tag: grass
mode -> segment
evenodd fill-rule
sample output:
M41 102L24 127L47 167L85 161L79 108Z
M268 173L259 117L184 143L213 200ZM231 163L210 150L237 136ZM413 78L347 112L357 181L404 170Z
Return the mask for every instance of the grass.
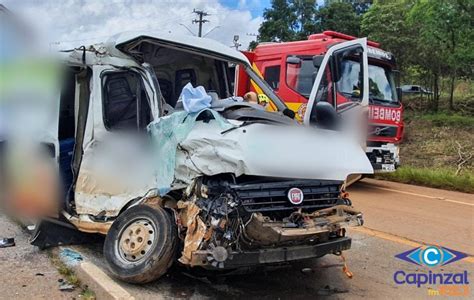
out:
M95 300L96 298L95 293L92 291L87 287L85 287L81 293L80 296L81 299L90 300Z
M470 173L467 173L456 175L454 170L448 169L441 169L419 168L407 166L401 166L396 172L390 173L377 174L375 178L381 179L426 186L469 193L474 193L474 175Z
M474 117L470 116L465 116L457 114L449 114L442 112L444 113L433 114L429 114L421 115L420 118L422 120L428 121L435 126L439 127L443 126L456 127L470 128L474 128Z
M56 254L49 250L48 254L52 263L56 268L61 275L71 284L77 287L80 287L81 283L77 276L75 274L73 270L66 266Z
M404 139L400 146L401 167L394 173L377 175L377 178L418 185L470 193L474 193L474 116L463 115L443 111L436 114L424 114L420 112L406 111L405 116L405 130ZM457 176L456 171L459 166L462 168Z
M95 293L91 290L85 285L83 286L81 282L77 276L72 269L71 269L61 261L57 254L53 253L53 251L48 251L48 255L52 263L56 268L61 275L65 278L65 280L76 287L81 289L80 299L92 300L96 299Z

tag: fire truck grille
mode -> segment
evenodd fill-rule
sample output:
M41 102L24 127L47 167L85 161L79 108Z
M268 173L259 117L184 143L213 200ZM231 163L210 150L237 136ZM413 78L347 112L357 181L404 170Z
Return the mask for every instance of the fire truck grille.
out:
M306 212L311 212L316 210L334 206L339 199L339 188L342 182L334 181L311 181L292 181L252 184L233 187L241 201L244 208L248 213L259 212L290 212L300 208ZM288 196L288 191L294 187L299 188L303 192L304 198L303 202L299 205L295 205L290 202Z
M396 137L397 133L397 127L395 126L375 125L370 125L369 128L369 132L371 136L376 137Z

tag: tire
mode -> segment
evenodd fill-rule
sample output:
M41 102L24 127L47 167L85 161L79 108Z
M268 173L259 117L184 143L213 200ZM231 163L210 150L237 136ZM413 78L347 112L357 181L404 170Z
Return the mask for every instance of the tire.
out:
M155 280L164 275L172 264L176 256L177 240L177 230L172 218L162 207L153 207L146 205L137 205L128 209L121 214L112 225L107 234L104 244L104 255L112 274L116 277L124 281L131 283L146 283Z

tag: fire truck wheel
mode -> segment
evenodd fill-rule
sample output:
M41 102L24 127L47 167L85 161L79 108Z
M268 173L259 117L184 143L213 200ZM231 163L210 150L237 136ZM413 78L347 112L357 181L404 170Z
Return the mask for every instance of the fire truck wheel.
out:
M174 261L177 247L177 229L172 217L162 207L153 207L146 205L138 205L128 209L120 215L112 225L107 234L104 245L104 255L112 274L116 277L124 281L132 283L146 283L157 279L165 274Z

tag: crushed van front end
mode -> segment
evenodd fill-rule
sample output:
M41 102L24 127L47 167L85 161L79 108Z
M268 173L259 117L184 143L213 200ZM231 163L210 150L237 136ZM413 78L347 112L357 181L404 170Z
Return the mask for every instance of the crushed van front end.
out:
M230 269L267 264L275 264L319 257L329 254L337 254L351 247L351 239L345 236L345 228L352 226L359 226L363 224L362 213L352 208L351 203L340 190L343 182L326 180L290 180L252 177L238 180L230 180L222 176L216 176L209 178L201 178L195 181L183 199L177 203L177 221L183 245L182 255L179 260L183 265L200 266L209 269Z

